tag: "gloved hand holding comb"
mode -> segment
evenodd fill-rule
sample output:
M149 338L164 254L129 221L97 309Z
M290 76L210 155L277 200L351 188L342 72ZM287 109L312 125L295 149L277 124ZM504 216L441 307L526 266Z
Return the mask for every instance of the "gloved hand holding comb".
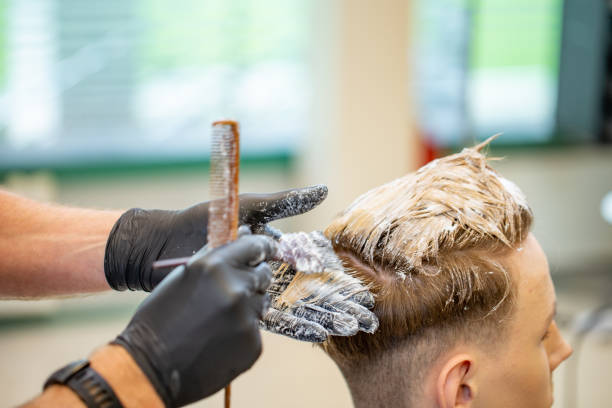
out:
M115 224L107 241L104 263L105 276L110 286L116 290L137 290L152 291L173 268L152 268L155 261L171 258L190 257L206 244L208 218L209 214L209 202L204 202L185 209L176 211L132 209L123 214ZM271 194L240 194L239 199L239 223L249 225L254 233L264 232L267 223L280 219L297 215L310 211L327 197L327 187L322 185L309 187L289 190Z

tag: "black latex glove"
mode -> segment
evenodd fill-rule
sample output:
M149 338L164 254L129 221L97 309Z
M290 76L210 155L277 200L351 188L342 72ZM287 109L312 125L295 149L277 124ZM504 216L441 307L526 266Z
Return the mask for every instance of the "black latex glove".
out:
M219 248L196 255L187 265L175 268L140 306L125 330L116 338L115 343L125 347L149 379L166 405L172 407L181 406L198 400L215 393L252 365L261 353L261 341L258 324L269 302L265 292L270 282L272 271L265 261L272 253L271 238L259 235L247 235Z
M152 269L153 262L163 259L191 256L206 244L209 202L205 202L182 210L175 211L132 209L123 214L115 224L108 238L104 262L105 275L110 286L117 290L141 290L150 291L173 269L169 268ZM263 232L265 224L275 220L305 213L315 207L327 197L327 186L318 185L301 189L296 189L270 194L243 194L239 196L240 202L239 225L249 224L254 233Z

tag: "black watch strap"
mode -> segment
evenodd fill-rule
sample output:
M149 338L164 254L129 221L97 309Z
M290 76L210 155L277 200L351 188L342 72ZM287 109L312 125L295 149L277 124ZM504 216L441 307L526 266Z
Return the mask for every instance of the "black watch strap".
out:
M43 389L46 389L49 385L60 384L70 387L84 402L88 408L123 408L121 403L110 386L90 365L89 361L85 360L80 360L59 369L50 376L45 383Z

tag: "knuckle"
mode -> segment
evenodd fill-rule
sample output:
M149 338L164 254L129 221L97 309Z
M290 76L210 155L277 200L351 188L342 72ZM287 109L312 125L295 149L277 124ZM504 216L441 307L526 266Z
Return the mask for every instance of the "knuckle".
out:
M226 320L231 323L233 332L241 335L244 333L246 324L249 320L249 314L247 298L245 294L241 293L229 293L224 300L219 306L220 315L223 315Z
M224 261L222 257L217 254L212 253L207 257L202 258L198 261L201 265L202 269L208 272L213 272L213 273L221 271L223 269Z
M239 319L241 319L247 311L247 306L249 295L243 290L234 290L229 293L228 300L228 307L231 311L232 315L236 316Z
M272 269L269 264L268 262L263 262L258 267L262 274L267 278L271 278L273 274Z
M258 286L261 287L261 286L265 287L269 287L272 281L273 274L271 268L267 265L259 268L258 273Z
M247 241L255 250L259 251L263 251L264 248L264 244L262 240L262 236L254 235L250 235L252 236L247 236L242 239L248 240Z

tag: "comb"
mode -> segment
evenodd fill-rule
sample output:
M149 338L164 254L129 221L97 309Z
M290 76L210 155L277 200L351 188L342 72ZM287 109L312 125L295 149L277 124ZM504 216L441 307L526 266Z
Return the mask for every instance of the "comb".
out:
M237 239L239 208L238 192L239 170L239 137L238 122L230 120L223 120L212 123L211 146L210 189L211 201L209 206L208 229L207 241L210 248L214 248ZM231 396L231 383L225 387L224 407L229 408Z

